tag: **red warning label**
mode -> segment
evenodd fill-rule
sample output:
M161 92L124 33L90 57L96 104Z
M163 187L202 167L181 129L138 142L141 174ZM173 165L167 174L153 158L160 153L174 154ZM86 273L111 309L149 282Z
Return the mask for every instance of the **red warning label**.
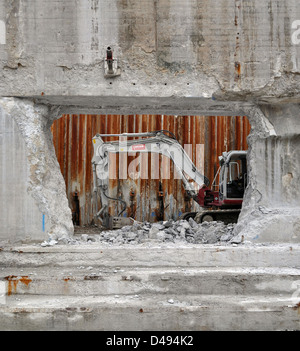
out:
M146 148L145 144L139 144L137 145L133 145L132 148L133 151L145 150Z

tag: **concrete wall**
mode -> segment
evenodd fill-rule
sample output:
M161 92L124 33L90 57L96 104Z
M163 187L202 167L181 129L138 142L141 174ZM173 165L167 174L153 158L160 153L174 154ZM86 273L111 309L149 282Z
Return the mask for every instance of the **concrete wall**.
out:
M290 240L297 229L300 204L295 194L292 205L284 199L294 189L298 192L298 169L290 170L290 164L298 165L297 152L289 152L299 148L299 140L294 134L299 134L300 49L299 30L300 9L298 0L235 0L152 0L110 0L6 1L0 0L0 21L5 21L5 44L0 44L0 69L1 75L0 96L27 97L26 102L11 100L10 114L18 116L17 123L20 131L18 143L26 145L28 165L32 164L31 156L37 143L41 143L35 158L44 165L41 172L46 177L31 177L33 194L40 208L47 208L53 234L63 231L63 236L72 233L68 209L61 193L63 186L59 185L55 192L53 184L61 182L49 141L49 129L41 128L40 138L32 139L24 132L27 120L37 124L60 117L61 113L147 113L211 115L247 115L253 128L249 140L249 162L251 179L238 232L249 238L253 238L251 230L264 234L267 241L271 237L270 212L262 214L262 208L272 208L272 213L278 212L281 233L278 240ZM104 59L107 46L111 46L118 61L121 75L112 79L104 76ZM268 221L256 223L257 213L269 217ZM289 222L288 233L284 233L286 218L287 211L292 217ZM273 158L281 171L270 171ZM5 159L2 169L8 169L9 161ZM274 189L269 187L270 181L279 185ZM286 152L287 158L278 158ZM59 212L55 206L61 203Z
M50 110L44 106L37 106L30 101L22 101L3 97L0 101L0 115L1 157L0 161L1 177L1 212L4 218L1 222L0 239L12 241L39 240L50 238L55 239L64 239L73 233L71 214L66 196L65 185L55 154L50 128L53 118Z
M46 231L48 230L47 219L39 209L36 202L28 192L29 172L25 142L21 137L17 126L13 119L5 113L5 111L0 107L0 196L0 211L1 215L0 240L11 241L42 240L46 235Z
M257 242L299 242L300 214L299 188L300 180L299 148L300 144L300 127L299 123L300 113L299 105L286 103L261 105L259 110L270 123L270 136L253 133L250 139L249 158L251 181L245 198L243 210L237 229L244 238Z
M214 94L229 97L246 92L248 96L278 96L299 90L300 47L295 26L300 18L299 0L235 0L109 0L79 0L39 1L1 0L0 5L0 20L6 21L6 45L0 46L0 66L2 73L0 95L22 96L39 95L64 95L172 96L210 97ZM112 81L104 78L103 62L107 45L112 47L121 69L121 76Z

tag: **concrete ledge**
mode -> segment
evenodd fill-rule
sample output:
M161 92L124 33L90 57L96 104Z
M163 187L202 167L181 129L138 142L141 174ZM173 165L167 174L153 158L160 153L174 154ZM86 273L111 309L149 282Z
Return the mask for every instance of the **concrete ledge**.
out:
M300 245L296 244L268 245L241 245L235 246L193 245L175 246L159 244L145 245L103 246L95 244L79 246L58 245L53 247L29 246L19 246L7 248L3 248L0 252L0 266L29 267L45 266L50 267L86 266L101 267L107 266L114 267L120 266L125 267L156 267L160 266L169 267L274 267L300 267Z
M91 267L82 267L50 268L46 270L42 267L36 268L20 269L12 268L1 269L0 282L5 284L8 295L17 298L28 296L67 296L71 297L82 296L111 296L120 295L124 296L133 295L146 295L152 294L153 296L178 294L185 295L231 295L235 294L257 296L263 294L269 296L297 296L300 285L300 269L272 268L232 268L228 267L214 268L168 268L164 267L127 269L120 267L116 269L109 268L102 269Z
M112 300L106 297L98 297L94 298L88 297L67 298L31 297L18 302L12 301L8 306L0 307L0 330L109 330L113 331L122 330L156 330L160 331L177 330L187 330L191 331L204 330L234 330L238 331L245 330L300 330L300 321L298 300L283 298L267 298L262 296L254 298L247 296L201 296L194 297L177 295L173 297L175 303L169 304L166 298L147 296L142 299L122 298Z
M53 247L23 246L4 248L0 252L0 283L5 285L7 292L0 302L0 330L162 330L300 330L299 289L300 284L299 245L255 245L223 246L205 245L174 247L160 245L108 247L91 244L74 246L58 245Z

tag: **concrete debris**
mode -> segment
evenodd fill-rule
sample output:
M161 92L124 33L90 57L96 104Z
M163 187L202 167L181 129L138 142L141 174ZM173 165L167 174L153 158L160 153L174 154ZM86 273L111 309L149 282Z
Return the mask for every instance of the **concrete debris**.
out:
M243 240L234 240L234 232L235 224L225 224L222 222L204 222L200 224L197 223L192 219L187 220L170 220L156 223L142 222L134 222L134 224L130 226L124 226L123 228L115 230L107 230L97 234L82 234L78 239L75 237L69 240L68 244L82 244L105 243L113 245L121 245L126 244L135 245L149 242L186 244L232 244L241 243Z
M53 246L59 243L58 242L58 241L51 239L47 240L49 241L45 241L42 243L41 244L42 247Z

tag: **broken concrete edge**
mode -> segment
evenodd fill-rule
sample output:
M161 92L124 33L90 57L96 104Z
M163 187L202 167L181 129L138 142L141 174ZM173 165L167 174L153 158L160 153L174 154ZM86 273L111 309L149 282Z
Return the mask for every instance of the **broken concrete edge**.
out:
M73 235L74 231L71 212L66 195L65 183L56 157L50 128L55 118L60 118L59 109L55 109L40 105L35 104L29 100L22 100L14 98L0 98L0 107L13 119L17 126L21 136L25 142L28 164L27 163L29 177L27 191L35 200L41 213L47 216L49 223L49 229L48 234L50 239L58 239L67 238Z

